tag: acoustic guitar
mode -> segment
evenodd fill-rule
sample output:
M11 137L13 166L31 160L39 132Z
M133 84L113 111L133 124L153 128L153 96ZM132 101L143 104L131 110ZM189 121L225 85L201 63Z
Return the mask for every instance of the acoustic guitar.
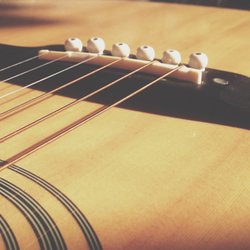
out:
M191 249L245 250L250 248L250 132L250 96L249 63L250 17L247 11L159 3L111 1L68 1L52 2L37 1L23 4L1 4L0 13L1 42L0 49L0 213L0 249L41 249L142 250ZM127 57L119 54L119 46L126 47L125 52L129 51L125 44L129 44L131 52ZM205 69L202 63L205 56L201 51L207 54L209 63ZM172 51L177 57L175 65L169 61ZM101 45L103 53L94 53ZM102 42L95 47L95 40ZM82 46L77 36L84 42ZM189 62L188 56L193 53Z

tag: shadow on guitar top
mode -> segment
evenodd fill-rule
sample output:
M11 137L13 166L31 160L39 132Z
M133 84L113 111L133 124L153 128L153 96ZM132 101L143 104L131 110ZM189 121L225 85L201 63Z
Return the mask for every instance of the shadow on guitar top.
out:
M249 110L241 110L236 107L231 106L218 99L206 94L204 91L200 91L192 83L176 84L176 80L167 79L153 86L147 90L132 98L119 106L121 108L134 110L144 112L190 120L224 125L246 129L250 129L250 119ZM125 71L104 70L93 75L71 86L57 92L56 94L75 98L79 98L107 84L125 74ZM156 77L137 74L135 76L122 81L118 84L88 99L87 101L108 105L113 103L147 83ZM71 70L69 74L64 73L53 77L53 87L50 83L52 78L33 86L32 88L44 91L48 91L97 68L93 66L82 65ZM8 58L8 60L0 61L0 68L4 67L35 55L40 48L28 48L5 45L0 45L0 52L3 58ZM71 63L61 62L56 62L47 67L36 70L36 74L28 74L11 80L12 83L22 86L72 65ZM20 72L44 63L45 62L36 59L29 63L18 67ZM0 72L0 81L14 74L12 70L4 72ZM61 45L49 46L50 49L62 49ZM14 59L10 55L15 55Z

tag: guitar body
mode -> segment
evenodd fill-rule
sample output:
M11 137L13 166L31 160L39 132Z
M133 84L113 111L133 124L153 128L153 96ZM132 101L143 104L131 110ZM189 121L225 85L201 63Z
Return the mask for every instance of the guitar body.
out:
M147 108L135 109L121 106L116 107L65 135L0 172L0 249L103 249L114 250L217 249L249 249L250 243L249 233L250 227L250 133L246 126L235 126L208 121L174 113L164 113L164 107L157 107L154 97L145 105L161 111L149 112ZM29 47L33 47L48 44L62 44L67 37L78 36L85 42L89 37L98 36L105 38L107 49L118 40L129 43L133 52L140 44L149 44L154 47L159 57L164 49L171 47L181 51L185 62L191 52L202 50L208 54L210 67L249 75L249 30L250 20L249 13L245 11L227 10L160 3L96 1L91 2L67 1L59 4L49 3L39 3L22 6L9 6L1 9L1 43ZM0 144L0 159L4 161L9 158L94 110L102 107L103 102L85 101L59 114ZM3 136L74 100L74 95L58 93L34 105L0 121L0 136ZM46 92L46 89L25 89L21 94L0 99L1 112ZM16 89L21 83L8 81L0 84L0 95ZM45 83L53 85L54 81L50 79ZM171 101L164 104L174 105ZM20 81L25 82L25 76Z

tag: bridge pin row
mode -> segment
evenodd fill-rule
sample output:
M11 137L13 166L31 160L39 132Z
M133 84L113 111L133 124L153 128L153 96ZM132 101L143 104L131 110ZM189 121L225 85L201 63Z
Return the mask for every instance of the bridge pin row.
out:
M189 61L188 63L190 67L203 70L207 67L208 61L206 54L199 52L190 54ZM87 45L86 47L88 52L92 53L103 54L105 47L105 43L103 39L98 37L92 37L87 41ZM181 63L181 54L176 50L172 49L168 49L163 52L162 61L164 63L178 65ZM153 48L147 45L143 45L138 48L136 54L136 58L141 60L152 61L155 59L155 52ZM126 43L120 42L116 43L112 46L111 55L119 57L129 57L130 53L130 48ZM72 51L79 52L83 50L83 45L80 39L76 38L70 38L65 41L65 51Z

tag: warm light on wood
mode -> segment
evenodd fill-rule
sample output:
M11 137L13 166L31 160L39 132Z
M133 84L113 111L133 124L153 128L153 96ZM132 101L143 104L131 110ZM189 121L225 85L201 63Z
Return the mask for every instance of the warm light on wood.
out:
M205 116L199 121L188 117L185 112L181 115L175 115L173 106L171 112L148 112L144 110L133 110L122 107L114 107L104 114L83 125L16 163L17 167L6 168L0 172L0 230L7 227L11 229L7 235L0 234L0 249L6 249L6 237L15 245L14 237L21 249L37 250L49 243L46 241L52 236L53 244L70 249L100 249L96 234L104 250L181 250L215 249L223 250L236 249L245 250L249 248L250 212L250 135L249 130L235 126L218 124L207 121ZM0 8L1 43L28 47L52 44L61 44L69 37L79 37L85 46L88 38L94 36L103 37L107 48L120 41L128 43L133 54L141 44L148 44L155 49L157 59L162 57L162 52L171 47L181 52L183 62L187 62L190 54L197 51L204 51L209 57L209 67L235 72L249 76L249 63L250 17L247 11L148 2L122 1L73 1L36 1L22 7ZM26 89L21 92L9 96L0 100L0 138L76 100L73 96L64 96L59 93L51 93L36 89ZM0 144L0 160L6 160L72 123L81 117L103 107L101 104L84 100L73 107L48 119ZM4 112L30 99L36 98L42 94L45 98L34 105L27 105L22 111L18 109L2 116ZM10 80L0 84L0 96L19 87ZM171 104L176 96L170 96L164 103ZM56 79L50 78L46 84L56 85ZM32 217L32 211L37 211L37 217ZM42 231L50 227L48 235ZM24 208L26 203L31 204L31 208ZM39 235L46 235L41 240L37 239ZM0 62L7 59L0 56ZM141 66L136 64L131 70ZM128 59L123 58L119 63Z

